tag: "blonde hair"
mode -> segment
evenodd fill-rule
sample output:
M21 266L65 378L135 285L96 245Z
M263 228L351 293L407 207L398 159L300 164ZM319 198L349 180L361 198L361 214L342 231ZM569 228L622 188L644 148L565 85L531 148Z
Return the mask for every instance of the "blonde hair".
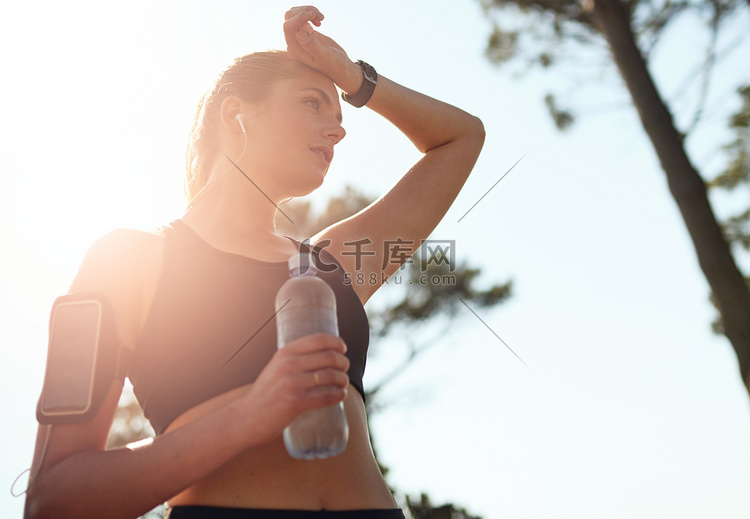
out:
M219 150L217 139L221 103L230 95L234 95L248 102L261 102L268 96L277 81L298 77L306 65L290 56L286 51L277 50L252 53L235 59L229 67L222 72L200 101L195 116L186 151L186 175L184 183L184 191L189 201L208 183L211 164Z

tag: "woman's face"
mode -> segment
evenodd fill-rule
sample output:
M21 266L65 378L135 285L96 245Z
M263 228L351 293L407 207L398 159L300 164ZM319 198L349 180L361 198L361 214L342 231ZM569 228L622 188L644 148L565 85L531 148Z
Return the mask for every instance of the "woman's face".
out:
M306 67L296 78L277 82L268 98L249 117L245 116L247 131L247 161L243 161L252 173L262 176L263 189L278 200L291 196L305 196L321 185L332 160L334 146L346 135L341 123L341 108L334 83L327 76Z

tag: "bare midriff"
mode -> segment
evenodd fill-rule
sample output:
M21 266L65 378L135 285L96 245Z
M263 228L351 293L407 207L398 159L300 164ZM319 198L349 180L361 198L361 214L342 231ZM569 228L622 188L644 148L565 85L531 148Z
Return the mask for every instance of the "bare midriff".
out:
M345 451L336 457L320 460L295 460L288 454L281 437L268 444L245 451L205 478L169 500L169 505L204 505L243 508L321 510L389 509L397 507L374 458L367 430L367 419L363 402L359 393L350 384L344 405L349 425L349 440ZM213 411L246 391L249 386L244 386L209 400L182 414L167 428L169 432Z

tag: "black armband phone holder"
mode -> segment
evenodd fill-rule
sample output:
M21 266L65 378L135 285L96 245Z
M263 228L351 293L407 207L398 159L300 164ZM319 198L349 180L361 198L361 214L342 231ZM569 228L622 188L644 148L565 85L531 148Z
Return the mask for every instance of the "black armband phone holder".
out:
M56 299L51 312L48 350L44 384L37 408L37 420L42 424L80 423L91 420L98 412L114 379L125 377L124 348L120 347L117 336L113 312L107 299L103 294L95 292L68 294Z

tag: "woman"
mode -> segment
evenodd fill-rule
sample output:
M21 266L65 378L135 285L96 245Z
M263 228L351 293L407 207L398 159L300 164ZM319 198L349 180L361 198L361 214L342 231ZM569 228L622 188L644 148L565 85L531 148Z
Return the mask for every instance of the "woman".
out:
M93 421L40 428L34 462L35 475L27 498L26 517L136 517L167 500L173 519L197 517L262 517L271 510L291 517L326 514L357 517L402 517L378 469L369 444L361 383L368 333L362 305L400 265L388 256L387 243L395 240L418 247L445 214L469 174L482 147L484 134L481 122L473 116L378 76L374 85L370 66L352 62L338 44L314 29L324 18L314 6L288 10L283 28L288 52L262 53L241 57L224 73L200 104L187 156L189 209L184 216L154 234L122 229L106 235L91 248L71 288L71 293L93 291L103 292L112 305L119 341L130 354L128 373L143 408L159 433L152 443L135 449L103 450L123 381L115 381ZM276 352L272 318L274 294L286 276L285 259L298 252L299 244L275 233L274 218L279 205L288 198L307 195L323 183L335 146L345 136L336 86L353 105L363 104L388 119L425 155L384 196L357 215L329 227L312 238L323 275L336 291L341 338L321 334L301 339ZM326 460L302 461L289 457L280 438L283 430L300 412L343 401L351 433L343 454ZM352 254L354 243L367 244L366 254Z

